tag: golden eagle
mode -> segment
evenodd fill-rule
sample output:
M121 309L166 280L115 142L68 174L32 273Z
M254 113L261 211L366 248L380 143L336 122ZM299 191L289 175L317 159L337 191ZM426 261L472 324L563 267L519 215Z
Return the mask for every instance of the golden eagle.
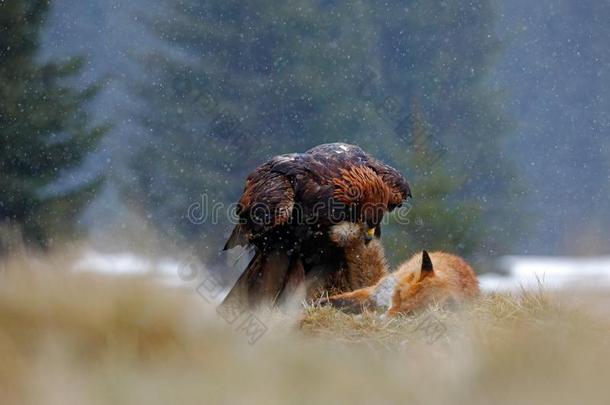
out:
M331 143L317 146L304 153L285 154L274 157L258 167L249 175L237 209L239 220L225 246L225 250L238 246L254 247L254 256L224 302L237 299L246 305L256 305L264 301L275 304L287 297L304 281L308 282L308 299L324 291L338 292L360 287L342 281L341 271L346 268L343 249L329 240L328 231L332 225L344 221L359 223L364 227L366 238L380 237L380 224L384 214L401 205L411 194L409 186L404 177L395 169L370 156L357 146L341 143Z

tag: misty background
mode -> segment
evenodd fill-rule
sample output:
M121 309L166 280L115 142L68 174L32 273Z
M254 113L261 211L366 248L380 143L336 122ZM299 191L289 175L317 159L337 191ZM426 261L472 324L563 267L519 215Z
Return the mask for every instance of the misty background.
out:
M0 123L4 144L2 184L13 184L0 190L2 221L21 228L25 241L49 247L64 239L85 238L99 249L166 249L170 246L191 247L208 262L223 262L219 252L232 226L226 217L215 223L188 219L188 209L205 195L210 201L228 204L238 199L248 172L274 154L302 151L321 143L339 141L353 143L404 172L414 191L410 225L387 224L383 240L393 263L419 248L442 248L472 257L493 257L506 254L589 255L609 254L610 194L610 48L610 3L595 1L439 1L337 2L332 0L273 2L166 0L128 2L56 0L28 17L26 9L46 2L8 0L0 8L12 7L14 19L3 19L3 40L25 38L38 43L13 65L5 62L15 55L4 49L3 87L10 88L23 62L36 66L78 58L80 62L57 80L76 94L59 93L56 100L76 99L65 121L31 128L6 124L30 119L24 112ZM96 142L80 142L78 157L54 166L52 177L8 168L27 165L27 157L42 153L52 162L63 153L28 152L32 139L59 134L58 144L76 134ZM41 178L21 200L14 198L27 176ZM27 33L8 30L27 19L35 20ZM43 106L39 115L52 118L56 112ZM34 75L22 77L23 90L32 84ZM71 119L77 115L82 123L77 131ZM22 175L13 183L11 173Z

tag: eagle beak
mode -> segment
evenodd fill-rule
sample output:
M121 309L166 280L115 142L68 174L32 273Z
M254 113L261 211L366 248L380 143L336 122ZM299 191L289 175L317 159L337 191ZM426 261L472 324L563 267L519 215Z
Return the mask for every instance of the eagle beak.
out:
M366 244L367 244L374 238L375 234L375 228L368 228L364 236L365 245Z

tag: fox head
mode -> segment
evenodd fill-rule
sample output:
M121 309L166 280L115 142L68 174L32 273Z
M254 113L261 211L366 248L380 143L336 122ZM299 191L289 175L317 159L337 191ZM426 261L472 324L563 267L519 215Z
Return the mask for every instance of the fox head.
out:
M409 285L414 285L420 283L430 281L425 279L435 276L434 266L429 253L424 249L421 254L417 254L401 264L395 273L400 276L400 281Z
M421 257L421 264L418 268L418 270L415 275L415 279L417 279L421 282L424 278L434 276L434 267L430 256L426 250L423 250Z
M398 271L395 275L397 278L397 287L394 291L392 302L389 312L394 312L407 313L436 304L442 305L448 301L451 297L443 278L438 276L435 271L433 262L428 252L424 250L421 254L416 255L399 267Z
M449 304L457 304L476 297L479 293L478 282L474 271L467 262L458 256L442 252L432 252L422 251L403 263L396 271L389 273L384 269L385 274L376 284L348 292L329 297L322 305L330 304L343 310L359 312L366 308L374 308L387 310L386 314L390 316L401 314L408 314L434 305L445 306ZM337 232L341 229L335 229L336 234L330 234L339 240L341 235L346 240L352 240L359 232ZM355 256L356 262L361 260L362 250L349 253L352 249L348 247L347 254ZM367 251L378 247L370 246L363 249ZM353 265L348 258L348 265ZM378 265L384 267L382 263Z

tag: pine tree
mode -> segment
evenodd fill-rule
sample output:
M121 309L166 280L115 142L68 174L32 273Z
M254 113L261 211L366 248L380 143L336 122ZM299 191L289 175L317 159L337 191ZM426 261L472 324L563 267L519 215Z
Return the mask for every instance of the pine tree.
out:
M143 59L151 75L137 88L148 106L142 117L144 133L140 158L134 160L135 184L126 184L125 188L132 202L144 202L144 212L175 240L206 236L206 242L198 247L217 251L226 235L217 229L231 229L224 215L221 223L194 223L186 217L188 207L206 194L208 203L221 202L225 207L238 199L248 172L273 155L304 150L323 142L346 141L355 142L367 132L363 124L367 101L359 98L354 84L364 70L371 39L363 1L325 5L316 1L296 1L278 2L267 0L244 2L234 0L182 1L168 0L169 14L152 23L152 27L173 50L148 56Z
M388 119L391 131L406 141L403 152L408 152L412 142L408 137L411 120L409 110L412 100L416 97L426 114L428 135L444 152L444 169L451 180L460 185L453 197L453 205L476 198L481 217L475 232L481 233L481 244L468 250L456 249L461 254L479 253L488 255L509 249L516 231L521 225L514 214L515 200L520 196L514 168L502 152L502 148L511 132L512 123L502 107L503 95L488 82L488 74L503 47L494 29L495 12L493 3L488 0L477 0L469 2L455 2L420 0L402 1L394 0L375 4L376 21L381 30L379 47L384 59L384 69L379 78L382 95L399 106L398 113ZM397 145L393 148L385 148L398 167L400 156L396 156ZM420 173L408 173L409 165L399 167L413 177ZM413 183L414 194L418 189L418 183Z
M49 7L48 0L6 0L0 4L0 225L20 228L25 241L45 246L49 244L54 236L69 233L80 209L89 200L101 181L100 179L67 190L57 191L55 185L62 174L79 166L87 155L97 144L104 131L102 127L91 127L84 106L97 90L93 86L83 91L73 89L65 82L81 70L83 60L74 59L64 63L37 63L36 58L39 43L40 31Z
M446 152L439 143L430 137L428 124L423 110L418 100L411 102L409 141L407 145L408 153L403 154L399 164L407 166L412 174L410 180L414 187L414 199L389 217L389 224L384 228L383 240L390 261L397 264L414 252L422 250L443 250L464 253L474 252L480 244L483 234L480 230L481 223L481 207L475 198L468 199L456 198L465 182L464 178L457 179L452 175L446 162Z
M485 86L486 73L501 47L493 30L493 11L489 0L479 0L469 5L439 1L335 2L306 0L274 1L167 0L169 10L150 26L168 46L166 50L143 60L150 74L138 87L147 108L142 112L142 153L132 166L135 181L124 186L133 201L142 204L145 214L175 239L206 237L205 248L216 252L227 235L218 231L231 229L226 223L193 224L186 216L187 208L205 192L209 201L228 203L237 200L248 172L273 154L301 151L320 143L342 141L358 144L369 153L401 170L410 181L423 222L442 224L430 232L430 240L418 238L430 250L456 242L451 250L464 254L490 250L496 239L506 243L510 236L498 230L497 218L504 218L510 197L511 169L499 154L499 146L508 132L509 121L497 106L502 97ZM411 101L417 97L427 118L426 135L447 152L434 168L409 162L421 158L413 151ZM434 172L430 178L419 174L420 169ZM425 201L418 199L419 190L425 191ZM485 242L477 246L475 233ZM411 232L411 226L404 226L404 233ZM489 235L501 235L492 241Z

